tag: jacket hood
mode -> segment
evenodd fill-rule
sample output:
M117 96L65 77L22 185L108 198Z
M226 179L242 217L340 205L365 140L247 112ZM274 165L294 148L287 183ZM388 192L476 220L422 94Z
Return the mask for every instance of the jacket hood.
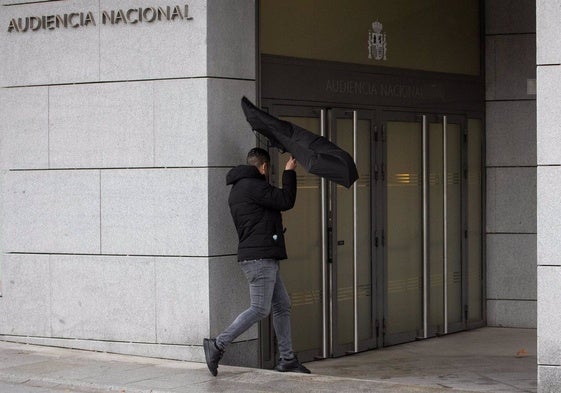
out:
M255 178L259 179L266 180L265 176L261 174L255 166L245 165L240 165L228 171L226 178L226 184L229 185L233 184L240 180L244 178Z

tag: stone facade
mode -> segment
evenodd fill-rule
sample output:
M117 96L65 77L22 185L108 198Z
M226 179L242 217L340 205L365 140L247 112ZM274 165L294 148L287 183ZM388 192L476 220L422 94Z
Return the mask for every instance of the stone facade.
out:
M4 55L0 70L1 262L0 339L168 358L203 361L201 338L219 333L247 304L244 280L236 264L236 239L227 208L224 176L229 167L238 164L255 141L238 106L242 94L256 100L255 0L190 0L189 19L133 23L102 23L102 11L172 6L162 0L41 1L0 0L0 50ZM493 326L538 327L539 392L555 392L561 378L560 266L561 114L558 106L561 76L561 5L555 0L485 0L484 6L486 97L486 296L488 324ZM96 23L85 26L7 32L11 19L91 11ZM228 353L225 363L256 365L258 349L256 327L241 336Z
M537 316L536 254L536 90L535 55L536 51L535 2L531 0L485 0L485 13L486 120L486 211L487 323L492 326L535 328Z
M537 113L537 249L538 293L538 384L540 393L557 392L561 383L561 319L558 307L561 301L561 203L559 197L561 186L561 109L558 104L560 100L561 74L561 46L559 39L561 32L559 21L561 17L561 5L558 1L548 0L537 0Z
M237 266L235 232L228 210L225 177L228 168L238 164L255 141L239 106L243 94L255 100L255 1L189 0L187 13L181 4L182 17L132 23L102 22L104 10L138 18L144 8L149 19L156 8L176 5L162 0L88 2L77 0L45 2L4 0L0 3L1 49L5 57L0 68L0 92L2 195L2 296L0 300L0 335L1 339L188 360L203 361L202 340L224 328L236 314L248 306L244 279ZM6 29L14 18L39 17L66 15L76 26L29 29L25 32ZM229 360L248 365L257 365L257 328L240 337ZM82 23L81 17L68 15L91 12L93 23Z

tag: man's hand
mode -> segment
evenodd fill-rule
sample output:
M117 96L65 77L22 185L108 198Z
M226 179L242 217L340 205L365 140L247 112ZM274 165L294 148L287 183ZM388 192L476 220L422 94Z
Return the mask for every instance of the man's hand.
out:
M285 168L285 170L295 170L296 166L297 168L297 163L295 158L293 157L291 157L287 162Z

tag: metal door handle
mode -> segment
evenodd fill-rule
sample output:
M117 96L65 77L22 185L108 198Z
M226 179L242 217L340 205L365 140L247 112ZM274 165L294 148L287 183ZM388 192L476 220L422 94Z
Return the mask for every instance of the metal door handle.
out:
M327 183L325 179L321 177L321 225L322 247L322 330L323 334L322 341L322 354L323 358L327 358L328 354L328 312L327 308L328 300L328 286L327 282L328 278L328 265L330 258L329 251L330 253L328 230L328 224L326 200L327 196ZM320 115L320 130L321 136L326 136L326 110L322 108Z
M422 235L423 241L423 338L428 338L428 313L429 281L428 276L429 272L428 265L428 249L429 245L428 232L428 169L428 137L427 116L422 114L422 196L423 209L422 213L423 227Z
M358 333L358 239L357 216L358 215L357 202L358 180L353 185L353 294L354 316L354 351L358 353L358 340L359 342ZM353 112L353 158L356 164L358 161L358 142L357 138L358 130L358 113L355 109Z
M443 323L444 327L444 334L448 334L448 273L447 260L448 262L447 254L448 250L447 239L448 241L447 223L448 219L447 214L447 180L448 176L447 161L447 116L443 116L443 135L442 139L443 147L443 277L443 297L444 305L443 303L444 311L443 309L444 321Z

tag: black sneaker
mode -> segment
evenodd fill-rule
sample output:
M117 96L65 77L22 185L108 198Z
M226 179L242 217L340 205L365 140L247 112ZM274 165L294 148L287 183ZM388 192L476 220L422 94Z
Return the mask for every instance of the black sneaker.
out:
M275 370L281 372L291 372L311 374L311 371L301 364L295 355L293 359L286 359L280 358L278 363L275 367Z
M216 344L216 339L210 339L204 338L203 343L206 361L208 368L210 372L213 376L217 376L218 364L222 357L224 353L224 351L218 348Z

